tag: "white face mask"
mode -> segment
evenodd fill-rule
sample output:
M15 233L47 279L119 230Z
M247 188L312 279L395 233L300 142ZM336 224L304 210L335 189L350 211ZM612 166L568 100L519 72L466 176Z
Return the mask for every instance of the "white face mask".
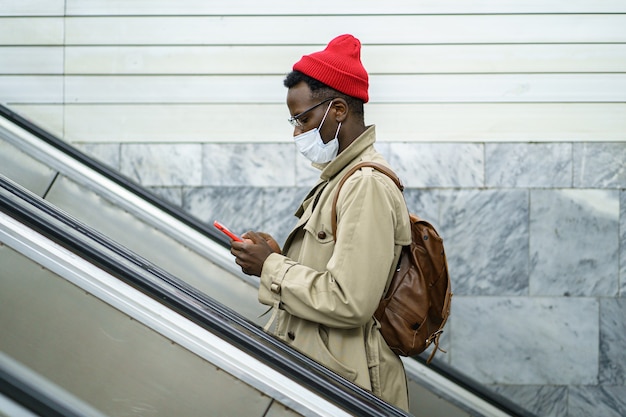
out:
M310 130L294 137L294 139L296 146L301 153L303 155L314 163L324 163L329 162L337 156L338 152L339 144L337 136L342 123L340 122L334 138L327 143L324 143L319 132L330 109L332 102L331 102L326 111L319 127Z

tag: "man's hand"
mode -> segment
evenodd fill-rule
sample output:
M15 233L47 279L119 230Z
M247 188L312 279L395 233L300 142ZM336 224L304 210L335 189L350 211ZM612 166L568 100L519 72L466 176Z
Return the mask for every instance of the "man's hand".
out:
M272 236L266 233L260 232L256 233L261 237L267 242L274 252L280 254L282 253L281 249L279 245Z
M241 267L243 272L248 275L258 276L260 277L265 260L273 253L280 253L280 249L276 241L270 235L263 233L259 233L250 231L242 235L243 242L231 241L231 252L236 258L236 263Z

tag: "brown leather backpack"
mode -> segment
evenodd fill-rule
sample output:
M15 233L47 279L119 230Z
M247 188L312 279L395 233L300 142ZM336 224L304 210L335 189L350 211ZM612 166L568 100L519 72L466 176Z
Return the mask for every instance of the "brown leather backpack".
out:
M437 350L442 350L439 346L439 339L449 314L452 294L447 262L442 239L431 224L410 213L412 241L410 245L404 247L394 276L374 315L381 325L380 332L392 351L401 356L413 356L422 352L434 342L435 346L426 363L430 363ZM333 235L336 236L337 221L336 206L340 189L349 176L363 167L369 166L389 176L402 192L404 187L394 172L382 165L372 162L364 162L356 165L340 180L334 197L332 209L332 223Z

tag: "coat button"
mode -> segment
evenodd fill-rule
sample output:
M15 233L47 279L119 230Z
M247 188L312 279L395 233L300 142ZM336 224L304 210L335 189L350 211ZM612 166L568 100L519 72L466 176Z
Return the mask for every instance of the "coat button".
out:
M319 239L325 239L327 235L326 234L324 231L322 231L318 232L318 235L317 235Z
M290 340L295 340L295 335L293 331L289 331L287 334Z

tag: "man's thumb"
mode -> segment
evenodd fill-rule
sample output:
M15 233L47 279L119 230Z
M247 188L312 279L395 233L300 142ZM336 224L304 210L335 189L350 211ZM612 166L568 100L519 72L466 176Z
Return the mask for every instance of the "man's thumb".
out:
M259 241L263 240L256 232L252 231L248 231L242 235L242 238L251 240L254 244L259 243Z

